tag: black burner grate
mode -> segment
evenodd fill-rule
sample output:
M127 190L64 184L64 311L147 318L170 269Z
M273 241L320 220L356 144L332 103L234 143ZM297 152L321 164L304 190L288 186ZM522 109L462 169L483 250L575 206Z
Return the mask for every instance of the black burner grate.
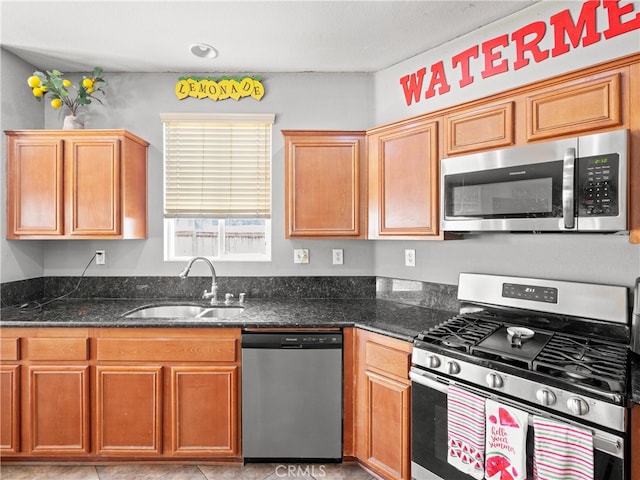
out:
M496 318L488 314L465 314L454 317L418 336L419 339L429 343L439 345L458 350L469 352L471 347L475 345L500 327L500 323L491 320Z
M555 334L550 341L537 357L533 364L534 369L559 377L564 378L573 383L596 387L613 392L623 392L625 388L628 356L628 349L624 346L610 344L591 339Z

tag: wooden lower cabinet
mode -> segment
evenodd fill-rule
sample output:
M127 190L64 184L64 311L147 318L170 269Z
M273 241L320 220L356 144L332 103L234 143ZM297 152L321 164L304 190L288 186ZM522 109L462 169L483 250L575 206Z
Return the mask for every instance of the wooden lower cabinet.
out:
M169 368L170 384L170 404L169 424L170 440L167 445L167 453L171 455L186 456L224 456L233 457L239 455L238 446L239 442L238 413L239 366L232 365L211 367L203 366L175 366Z
M630 458L631 466L630 468L631 480L640 480L640 404L636 404L632 407L631 414L631 447L629 451L631 452Z
M31 365L26 368L27 382L22 415L24 422L23 435L27 453L34 455L86 455L90 452L89 429L89 365Z
M3 329L0 347L0 450L3 462L37 460L111 461L216 459L230 461L241 461L240 415L240 329L139 328L53 329L26 329Z
M355 448L357 458L369 469L386 479L410 479L410 381L408 377L411 349L411 343L363 330L356 330L356 353Z
M129 365L127 366L96 366L96 420L95 425L96 441L96 453L100 455L157 455L162 453L162 366L137 366Z
M0 365L0 455L17 453L19 451L20 433L20 366L16 365Z

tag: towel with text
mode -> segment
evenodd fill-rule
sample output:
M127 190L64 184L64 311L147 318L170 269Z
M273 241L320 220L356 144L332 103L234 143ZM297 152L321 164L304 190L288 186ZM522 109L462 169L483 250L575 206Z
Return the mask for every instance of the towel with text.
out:
M506 406L487 399L485 404L486 424L485 471L487 480L526 480L526 441L528 425L528 414L515 408Z

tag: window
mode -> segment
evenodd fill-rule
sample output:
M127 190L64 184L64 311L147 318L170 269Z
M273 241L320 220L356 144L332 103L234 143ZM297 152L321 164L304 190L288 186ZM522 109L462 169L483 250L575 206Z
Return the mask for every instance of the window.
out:
M165 260L184 260L194 256L204 256L220 260L253 261L269 261L271 256L271 136L274 114L243 115L239 114L161 114L164 127L164 230Z

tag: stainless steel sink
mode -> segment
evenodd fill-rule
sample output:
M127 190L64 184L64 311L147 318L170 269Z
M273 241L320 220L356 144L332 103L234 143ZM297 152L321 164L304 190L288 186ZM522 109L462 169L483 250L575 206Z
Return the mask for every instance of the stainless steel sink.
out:
M231 318L242 312L243 307L237 306L213 307L207 307L189 304L174 304L170 305L155 305L143 307L127 312L122 316L125 318L161 318L206 319L226 319Z
M234 317L243 311L243 307L235 306L230 306L228 307L214 307L208 308L198 315L197 314L197 318L210 319L228 319Z

